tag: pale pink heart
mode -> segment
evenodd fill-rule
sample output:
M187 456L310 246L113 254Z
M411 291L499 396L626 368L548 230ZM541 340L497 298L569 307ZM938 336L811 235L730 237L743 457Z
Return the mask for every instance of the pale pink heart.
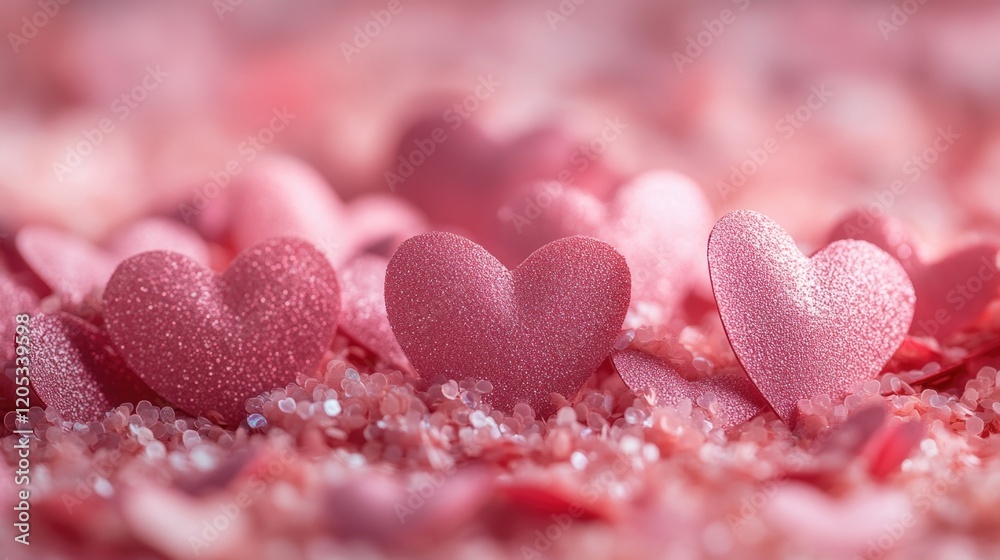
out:
M227 190L233 242L239 251L265 239L281 236L301 237L313 243L323 251L334 265L338 266L354 255L375 246L391 250L402 241L427 229L421 216L406 203L396 198L377 194L363 196L345 205L326 181L317 171L303 162L289 156L268 156L255 163L236 178Z
M102 247L70 233L43 226L27 226L17 234L16 243L19 252L23 259L53 291L73 303L79 303L91 294L98 293L104 287L117 265L126 258L143 252L157 250L169 250L184 254L203 264L209 263L209 252L205 243L195 232L175 222L163 219L149 218L133 224L113 234Z
M704 257L704 251L714 218L712 208L698 185L683 175L664 171L655 171L638 176L620 190L609 206L608 220L597 236L611 244L624 255L632 272L632 303L627 327L664 324L676 316L688 294L694 289L709 286L708 272Z
M251 247L239 255L224 273L216 274L181 254L163 251L144 253L130 258L119 265L103 293L107 329L128 364L154 391L189 413L203 416L215 411L231 426L245 418L244 401L264 391L283 386L315 366L332 340L339 311L340 293L336 274L323 254L310 243L294 238L274 238Z
M910 334L945 338L968 327L981 315L988 305L1000 295L1000 274L998 270L999 244L981 243L962 248L933 263L926 263L921 259L916 242L901 221L885 216L874 217L858 210L845 217L832 231L830 237L831 242L841 239L861 239L871 242L897 258L912 280L916 295L916 305Z
M136 404L143 400L157 402L157 396L127 365L124 360L116 351L106 332L79 318L64 312L36 315L30 321L31 350L30 355L32 386L45 404L58 410L66 421L87 422L102 420L109 410L123 403Z
M612 354L612 363L625 383L635 394L649 394L655 404L675 406L684 398L698 405L700 398L712 393L718 405L718 417L725 428L743 423L768 408L767 403L743 372L722 373L695 380L686 379L677 369L662 359L637 349L628 349Z
M504 263L510 265L551 240L574 234L590 235L609 243L625 256L632 274L632 299L625 327L667 324L677 315L685 299L693 289L706 293L710 291L704 250L713 221L712 209L701 189L685 176L670 171L653 171L637 176L620 188L611 202L605 205L594 196L575 188L555 183L539 184L506 204L501 213L501 232L497 237L496 245Z
M339 328L349 336L387 361L398 366L407 364L406 358L395 337L387 316L384 290L386 271L388 260L383 257L375 255L361 255L341 267L339 274L342 293L342 304L339 322Z
M389 262L385 285L386 306L391 327L415 370L426 379L488 379L495 388L486 401L500 409L511 411L518 402L526 402L543 416L553 411L550 393L572 397L606 357L619 336L629 299L629 272L625 259L610 246L595 239L580 236L557 240L541 248L511 272L481 246L454 234L435 232L415 237L403 243Z
M853 384L873 378L899 346L911 324L915 297L913 287L901 265L887 253L867 242L852 240L837 241L809 258L802 255L791 238L781 227L760 213L739 211L725 215L714 227L708 244L708 258L712 283L724 328L735 354L758 389L786 424L795 424L798 400L825 394L835 399L844 398Z

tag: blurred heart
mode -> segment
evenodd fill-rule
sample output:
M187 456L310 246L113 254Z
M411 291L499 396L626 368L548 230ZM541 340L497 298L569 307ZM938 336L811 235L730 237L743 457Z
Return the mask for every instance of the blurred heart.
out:
M746 375L741 372L722 373L695 380L686 379L677 369L662 359L637 349L628 349L612 354L612 362L622 379L634 393L651 395L654 404L676 406L682 399L688 399L694 404L700 404L709 394L713 395L718 408L713 411L723 427L727 427L743 423L767 408L767 403Z
M735 354L758 389L784 421L792 426L797 418L797 401L824 394L842 399L853 383L873 378L903 341L913 316L914 289L901 265L888 254L867 242L852 240L837 241L809 258L801 254L791 237L774 222L756 212L738 211L726 215L715 225L709 241L708 258L712 283L724 327Z
M73 303L80 303L88 296L103 289L118 264L126 258L146 251L169 250L184 254L205 266L209 261L209 251L203 240L191 230L170 220L150 218L138 222L112 235L101 248L86 240L70 233L44 226L27 226L17 234L16 243L19 252L23 259L53 291Z
M495 244L501 261L508 265L518 262L546 243L564 236L580 234L592 236L608 243L625 256L632 274L632 298L626 328L666 324L675 316L692 288L701 287L707 293L709 284L704 252L713 218L711 206L698 186L684 175L666 171L653 171L638 176L620 188L612 201L606 205L595 197L579 189L557 183L542 184L507 202L502 212L503 220Z
M315 366L332 340L339 310L340 294L336 274L322 253L308 242L293 238L275 238L258 244L240 254L223 274L216 274L181 254L163 251L144 253L120 263L103 294L108 332L131 367L156 392L189 413L201 416L216 410L229 425L237 424L244 416L245 399L295 380L295 375Z
M543 416L552 412L551 393L573 396L607 356L619 335L629 300L629 271L624 258L607 244L587 237L572 237L555 241L538 250L512 271L475 243L454 234L435 232L418 236L403 243L388 265L385 287L386 308L394 334L418 373L426 379L487 379L495 389L486 399L494 406L508 411L524 400Z
M576 149L569 135L554 127L539 127L509 138L497 138L483 130L475 120L460 122L458 128L441 118L440 111L412 125L402 136L396 155L384 176L390 191L408 200L423 211L434 224L442 228L468 233L487 242L497 221L496 210L527 185L542 181L564 181L571 176L577 185L594 184L592 177L604 168L595 161L587 161L587 173L581 173L577 165L571 166L571 157Z
M830 242L842 239L861 239L872 243L892 255L900 262L912 281L916 296L916 304L910 333L919 336L937 337L940 341L968 327L979 317L990 303L1000 295L1000 274L998 270L999 245L991 243L980 243L960 249L933 263L924 263L920 257L917 245L910 233L900 221L886 216L873 217L862 211L856 211L845 217L831 232Z
M31 333L30 357L32 386L45 404L58 410L64 419L73 422L89 422L102 420L108 411L123 403L135 404L143 400L157 402L157 396L127 365L113 347L107 333L77 317L64 312L34 316L30 321Z
M383 247L391 251L402 240L427 230L424 221L412 207L397 198L379 194L365 195L345 205L318 172L303 162L288 156L269 156L258 161L233 180L234 184L227 189L228 199L218 202L228 213L233 241L238 251L247 248L265 239L282 236L302 237L321 249L335 266L339 266L355 254L373 247Z

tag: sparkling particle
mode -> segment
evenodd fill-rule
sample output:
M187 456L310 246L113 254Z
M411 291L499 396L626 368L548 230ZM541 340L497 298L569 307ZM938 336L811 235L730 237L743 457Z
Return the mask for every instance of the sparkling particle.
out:
M278 406L279 410L287 414L293 413L296 408L296 403L294 399L290 398L286 398L279 401Z
M267 426L267 420L263 415L255 413L248 416L247 420L248 426L252 429L259 429L263 428Z
M325 414L330 417L335 417L339 415L342 411L341 405L339 401L335 399L331 399L325 401L323 405L323 409Z

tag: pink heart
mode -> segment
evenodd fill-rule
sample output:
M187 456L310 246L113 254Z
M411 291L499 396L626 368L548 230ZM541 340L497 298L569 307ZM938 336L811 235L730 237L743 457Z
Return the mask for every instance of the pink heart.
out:
M700 188L686 176L666 171L653 171L638 176L619 189L613 200L607 205L586 192L556 183L539 185L509 202L503 209L502 231L497 240L504 263L518 262L532 251L552 240L575 234L589 235L609 243L625 257L632 273L632 298L626 327L666 324L675 317L691 290L700 287L708 293L708 273L703 253L713 221L712 209Z
M580 236L561 239L542 247L511 272L479 245L454 234L434 232L412 238L401 245L389 263L385 285L386 306L392 330L417 372L427 380L439 377L454 379L476 378L489 380L495 388L488 400L494 406L508 411L523 400L544 416L552 411L551 392L572 396L594 372L608 354L619 335L629 298L629 271L624 258L606 243Z
M767 403L743 372L724 373L691 381L682 376L678 370L662 359L637 349L627 349L612 355L612 363L628 387L637 394L651 393L657 405L668 405L675 406L684 398L696 404L703 395L714 394L719 406L720 420L725 427L741 424L767 408Z
M239 251L265 239L282 236L300 237L313 243L324 252L336 267L354 255L375 246L394 249L402 240L427 230L423 219L407 204L397 198L379 194L365 195L345 205L318 172L303 162L290 157L271 156L256 163L235 179L228 199L233 241Z
M293 381L297 373L306 372L317 364L332 339L339 310L340 292L335 272L319 250L307 242L292 238L276 238L259 243L240 254L223 274L215 274L182 255L165 251L147 252L120 263L104 292L104 305L108 331L128 363L150 387L165 398L191 414L204 415L216 410L227 423L236 424L243 418L245 399Z
M387 185L392 192L410 201L439 226L471 234L484 241L489 238L496 221L496 212L511 196L533 182L558 179L562 174L573 176L577 183L588 182L589 176L602 167L595 161L586 161L590 174L578 172L578 165L571 165L571 155L581 156L568 134L554 128L537 128L516 136L498 138L482 129L475 120L464 122L454 129L441 119L440 112L416 123L403 134L397 151L385 175ZM514 262L520 262L530 251ZM445 137L443 142L434 141Z
M15 346L14 341L16 325L15 319L18 314L25 313L32 313L37 310L38 300L32 292L16 283L4 273L0 271L0 364L15 357Z
M109 410L123 403L135 404L143 400L154 402L158 400L157 395L139 379L113 347L111 341L105 332L79 318L64 312L34 316L30 321L32 342L30 355L32 386L44 403L57 409L65 419L74 422L88 422L101 420Z
M394 335L387 316L384 289L388 260L383 257L375 255L361 255L340 269L340 279L343 295L339 326L346 334L387 361L398 366L407 364L407 360Z
M207 264L209 259L208 249L203 240L191 230L172 221L150 218L136 223L112 235L103 248L70 233L43 226L27 226L18 233L16 243L20 254L25 261L53 291L74 303L79 303L92 293L103 289L118 263L130 256L153 250L172 250L189 256L202 264Z
M913 287L901 265L885 252L867 242L851 240L837 241L809 258L802 255L791 238L781 227L760 213L740 210L726 215L714 226L707 249L711 278L723 325L736 355L754 384L783 420L792 426L797 416L797 401L822 394L841 399L854 383L874 377L899 346L911 323L915 296Z
M923 263L913 237L900 221L886 216L874 217L857 210L846 217L831 231L830 242L842 239L861 239L871 242L897 258L912 280L916 295L916 304L910 334L945 338L964 329L974 322L1000 293L1000 275L997 264L1000 247L991 243L976 244L959 250L934 263Z

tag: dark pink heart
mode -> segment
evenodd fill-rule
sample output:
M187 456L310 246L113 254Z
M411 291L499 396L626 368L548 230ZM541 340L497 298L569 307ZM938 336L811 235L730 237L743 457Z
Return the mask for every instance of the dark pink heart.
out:
M259 243L240 254L222 275L213 273L183 255L164 251L149 252L129 258L118 266L105 291L104 302L108 331L130 366L157 393L191 414L204 415L216 410L227 423L236 424L244 417L245 399L293 381L297 373L310 371L322 356L333 336L339 309L340 293L336 274L322 253L308 242L293 238L276 238Z
M570 176L579 184L603 166L593 159L586 162L589 173L583 174L577 165L571 166L570 158L578 148L567 134L553 128L538 128L516 136L498 138L488 133L473 119L454 129L442 120L439 112L416 123L403 134L398 149L385 176L387 185L392 192L408 200L423 211L433 223L446 229L468 232L487 243L497 219L496 211L514 194L532 183ZM530 251L514 262L519 263Z
M552 411L551 392L572 396L602 363L618 337L629 302L630 274L624 258L607 244L587 237L571 237L555 241L535 252L511 272L477 244L454 234L436 232L417 236L403 243L389 262L385 286L386 309L394 334L418 373L426 379L487 379L495 386L488 402L507 411L523 400L544 416Z
M374 352L383 359L397 366L405 366L408 362L394 335L387 316L384 289L388 260L383 257L375 255L363 255L356 258L340 269L339 275L343 297L339 323L339 328L356 341Z
M923 263L913 237L900 221L886 216L873 217L858 210L845 217L831 232L830 242L842 239L860 239L871 242L895 257L902 265L913 282L916 295L916 304L910 332L915 335L935 337L943 339L966 328L975 321L1000 293L1000 274L998 270L998 255L1000 247L991 243L975 244L959 250L934 263Z
M809 258L802 255L791 238L781 227L760 213L739 211L725 215L714 227L709 241L708 258L712 284L725 330L736 355L756 387L786 423L794 425L799 400L823 394L842 399L853 383L873 378L899 346L911 324L915 297L912 285L901 265L887 253L867 242L852 240L837 241Z
M637 349L628 349L612 354L612 363L628 387L637 394L650 394L656 404L676 406L682 399L687 399L696 404L706 395L713 394L718 405L717 417L724 427L741 424L767 408L767 403L746 375L741 372L722 373L692 381L687 379L674 367L662 359Z
M89 295L103 289L118 263L128 257L147 251L168 249L187 255L203 265L208 263L209 253L204 241L191 230L177 223L167 220L151 218L143 220L113 234L101 248L86 240L70 233L42 226L27 226L18 233L16 243L20 254L25 261L54 292L74 303L80 303Z
M66 421L87 422L101 420L109 410L123 403L135 404L143 400L157 402L157 396L126 364L122 357L116 352L107 333L69 313L59 312L54 314L44 314L33 317L30 322L31 351L30 356L32 386L45 404L58 410Z

